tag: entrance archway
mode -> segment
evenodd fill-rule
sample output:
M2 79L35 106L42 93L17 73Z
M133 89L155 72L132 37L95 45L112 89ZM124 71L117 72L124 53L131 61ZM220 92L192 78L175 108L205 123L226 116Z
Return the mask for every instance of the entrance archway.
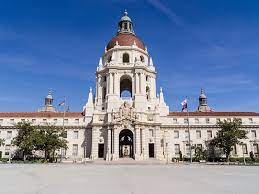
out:
M119 157L122 158L133 158L133 135L132 131L128 130L129 129L125 129L121 131L119 135Z

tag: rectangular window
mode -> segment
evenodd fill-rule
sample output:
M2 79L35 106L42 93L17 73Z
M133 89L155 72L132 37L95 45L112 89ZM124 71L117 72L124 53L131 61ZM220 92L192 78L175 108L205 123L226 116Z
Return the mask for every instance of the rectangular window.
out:
M179 154L180 152L180 145L178 144L173 145L175 146L175 154Z
M13 124L14 124L14 119L10 119L10 123Z
M242 145L242 150L244 154L247 154L248 153L247 149L247 145L245 144Z
M220 118L217 118L216 121L217 123L220 122Z
M185 139L189 139L189 131L187 130L185 130Z
M52 120L55 122L53 123L57 123L58 120L56 119Z
M249 122L249 123L253 123L253 118L248 118Z
M179 138L179 132L180 131L176 130L174 132L174 138L177 139Z
M251 130L251 134L252 138L256 138L257 137L256 130Z
M12 131L7 131L7 137L5 138L10 139L12 138Z
M63 138L67 138L67 131L64 131L63 134Z
M77 156L78 154L78 144L73 144L72 154L73 156Z
M43 123L47 123L47 119L43 119Z
M212 138L212 131L211 130L207 130L207 138L210 139Z
M206 118L206 123L209 124L210 123L210 119L208 118Z
M11 147L10 145L6 145L5 148L5 154L7 157L10 153Z
M36 121L36 119L32 119L32 122L35 123Z
M197 144L197 148L201 149L202 151L202 144Z
M67 124L68 123L68 119L64 119L64 123Z
M198 124L199 123L199 119L197 118L195 118L195 123Z
M78 124L79 124L79 119L75 119L75 123Z
M4 123L3 122L3 119L0 119L0 124Z
M185 125L186 124L188 124L188 119L186 117L184 120Z
M196 132L196 137L197 139L201 139L201 132L202 131L198 130Z
M74 131L74 139L78 139L78 131Z
M253 150L254 154L258 154L259 153L259 149L258 144L253 144Z
M178 123L177 122L177 118L174 118L173 121L174 124Z
M66 156L66 149L65 148L61 148L61 156L64 157Z

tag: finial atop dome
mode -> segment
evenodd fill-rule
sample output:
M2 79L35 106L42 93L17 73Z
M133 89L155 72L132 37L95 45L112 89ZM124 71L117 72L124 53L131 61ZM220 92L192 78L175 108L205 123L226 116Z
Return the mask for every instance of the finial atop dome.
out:
M133 24L131 19L128 15L128 13L126 9L125 8L124 14L121 18L119 24L119 29L118 33L132 33L134 34L133 28Z

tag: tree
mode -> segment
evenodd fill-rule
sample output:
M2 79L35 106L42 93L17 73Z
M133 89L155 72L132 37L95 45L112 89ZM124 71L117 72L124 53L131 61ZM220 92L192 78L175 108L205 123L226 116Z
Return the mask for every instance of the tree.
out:
M5 140L6 139L1 139L0 137L0 148L2 145L6 145L4 144Z
M233 149L234 146L243 142L239 141L247 138L246 133L247 135L247 131L240 129L241 127L241 120L236 118L231 121L233 122L224 120L225 121L219 121L217 124L217 125L220 129L217 133L215 138L210 141L209 143L212 147L213 146L220 148L226 156L227 161L229 162L229 160L230 154Z
M55 153L57 150L62 148L67 149L67 142L66 140L62 138L63 132L64 131L60 128L55 126L48 125L44 125L46 126L39 126L38 125L39 129L37 132L36 138L37 140L36 149L44 151L44 156L46 161L47 160L53 161Z
M36 127L32 125L32 123L25 121L17 123L16 128L18 129L18 133L16 137L13 139L12 144L16 146L22 151L23 157L23 158L25 161L27 156L32 154L32 152L35 148L35 139Z
M203 150L201 147L195 146L194 151L195 149L194 159L197 161L203 160L207 160L207 150Z

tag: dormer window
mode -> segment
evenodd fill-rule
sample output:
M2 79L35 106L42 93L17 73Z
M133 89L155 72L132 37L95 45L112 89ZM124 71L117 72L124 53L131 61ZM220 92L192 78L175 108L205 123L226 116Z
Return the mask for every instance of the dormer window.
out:
M123 63L129 63L129 54L128 53L124 53L123 56Z

